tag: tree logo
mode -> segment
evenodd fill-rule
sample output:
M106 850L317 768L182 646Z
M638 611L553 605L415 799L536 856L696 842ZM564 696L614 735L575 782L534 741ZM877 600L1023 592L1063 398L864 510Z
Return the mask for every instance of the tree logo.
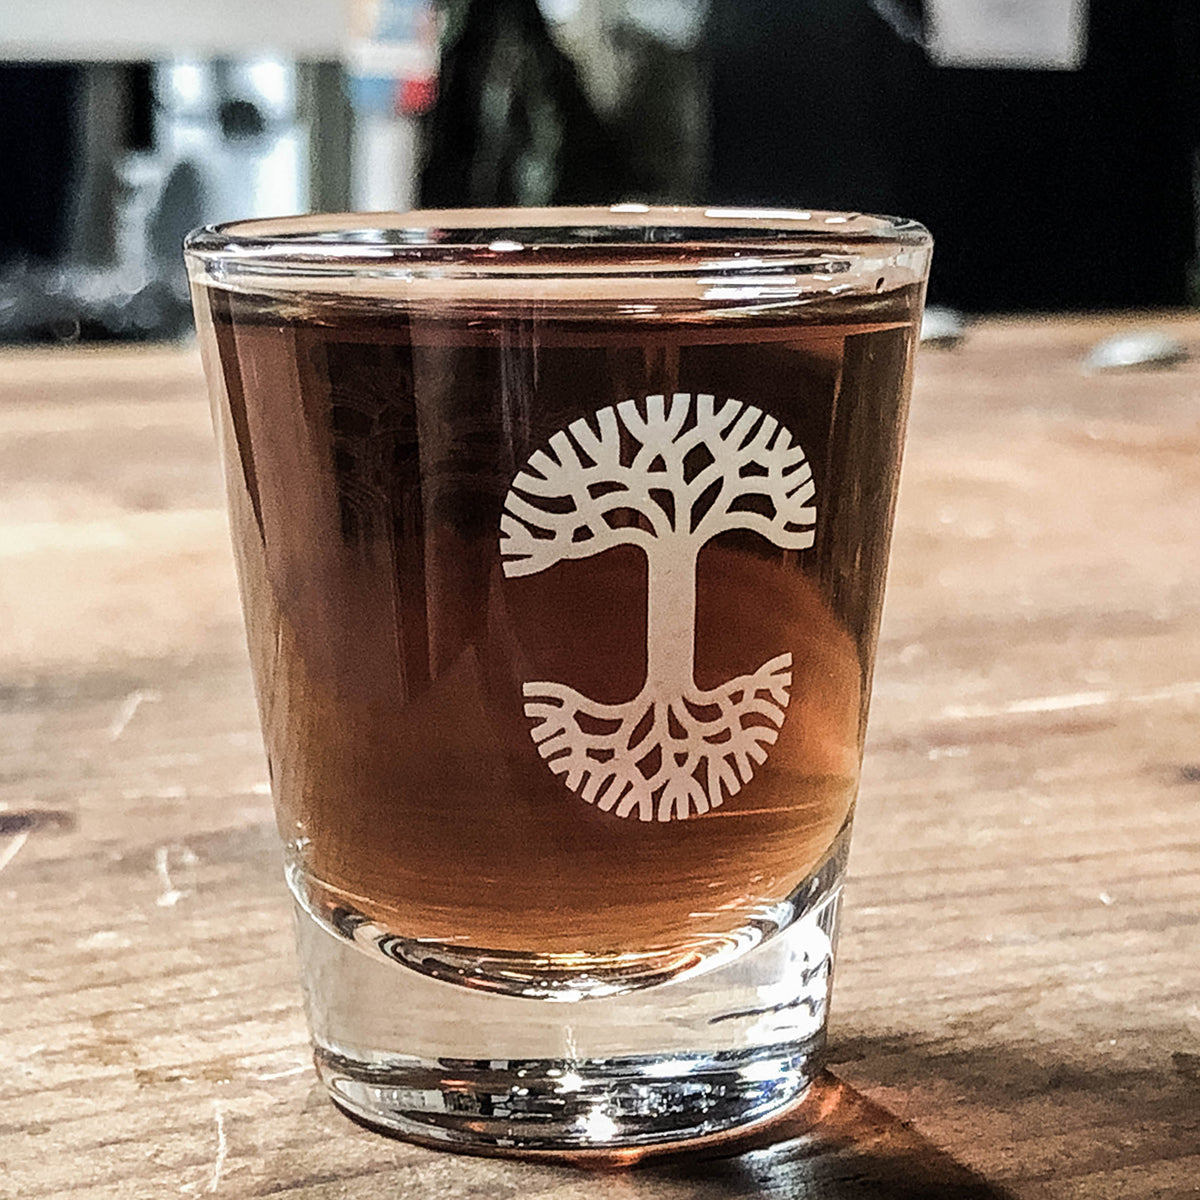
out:
M792 656L788 651L712 690L700 690L694 679L696 568L700 549L720 531L753 530L781 548L800 550L813 545L816 515L812 469L788 430L760 409L729 398L716 407L710 394L676 393L668 403L662 394L605 408L551 436L547 450L537 449L511 483L500 524L500 549L507 578L536 574L562 561L590 557L618 545L638 545L648 560L647 674L639 694L627 703L602 704L557 681L526 682L523 686L532 737L548 767L586 801L624 818L636 811L641 821L684 819L716 807L750 781L777 738L790 697Z

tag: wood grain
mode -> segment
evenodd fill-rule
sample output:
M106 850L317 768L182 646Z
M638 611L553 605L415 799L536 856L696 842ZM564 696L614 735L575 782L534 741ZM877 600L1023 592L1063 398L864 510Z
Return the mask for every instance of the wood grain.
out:
M772 1129L771 1141L715 1160L665 1158L622 1173L456 1157L385 1140L342 1117L315 1087L298 1000L290 925L247 670L215 457L198 363L192 350L5 352L0 362L0 948L0 1198L134 1199L169 1196L406 1197L1010 1197L1088 1199L1200 1197L1200 363L1162 372L1085 376L1078 360L1113 321L986 322L955 352L927 352L920 363L841 948L828 1077L804 1111ZM1171 327L1200 359L1200 320L1141 318Z

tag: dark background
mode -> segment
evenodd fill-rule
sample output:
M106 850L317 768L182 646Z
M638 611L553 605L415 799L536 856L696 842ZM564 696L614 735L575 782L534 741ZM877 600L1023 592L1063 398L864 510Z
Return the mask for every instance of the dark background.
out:
M801 203L815 207L852 207L917 216L938 239L930 298L974 311L1122 307L1184 303L1194 254L1193 161L1200 134L1200 6L1193 0L1091 0L1085 65L1079 71L937 68L864 0L715 0L711 19L712 117L711 196L718 202Z

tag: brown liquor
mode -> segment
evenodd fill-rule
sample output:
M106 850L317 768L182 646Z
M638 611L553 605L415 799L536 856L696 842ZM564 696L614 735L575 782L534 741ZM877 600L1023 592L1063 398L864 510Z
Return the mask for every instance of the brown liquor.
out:
M214 335L208 346L225 389L217 398L252 656L279 819L300 886L314 907L358 912L399 937L534 955L614 956L702 948L759 921L814 871L848 821L855 796L919 299L916 287L751 313L631 314L602 321L548 300L477 309L209 290ZM750 438L771 418L802 451L811 475L811 543L763 535L764 521L719 522L674 575L633 533L595 554L579 548L599 527L581 525L541 570L514 574L501 534L517 477L581 420L598 436L604 408L653 426L647 397L686 398L685 431L697 422L702 396L761 412ZM613 775L601 791L603 740L653 679L684 692L689 672L694 691L663 717L658 757L639 729L643 781L674 780L642 795ZM597 765L572 784L560 755L543 756L535 687L552 682L587 700L590 707L571 727ZM678 492L650 483L641 497L607 519L609 528L693 534ZM739 728L765 730L744 770L726 757L724 786L714 773L722 741L703 723L757 696L760 711L739 717ZM670 775L686 710L710 759L690 776ZM784 657L774 672L781 694L727 687ZM625 419L614 416L623 470L641 447ZM586 501L524 493L517 498L562 515ZM769 517L760 499L729 509ZM662 663L685 663L674 686ZM567 438L585 466L594 460Z

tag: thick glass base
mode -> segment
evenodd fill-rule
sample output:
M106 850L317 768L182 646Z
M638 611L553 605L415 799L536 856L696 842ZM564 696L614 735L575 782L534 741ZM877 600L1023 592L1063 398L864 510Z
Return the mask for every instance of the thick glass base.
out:
M319 1048L314 1055L318 1071L336 1104L366 1122L413 1139L480 1151L553 1151L614 1150L696 1139L757 1123L801 1099L813 1079L820 1038L803 1045L711 1055L581 1060L483 1060L395 1061L386 1066L368 1067Z
M372 1125L418 1140L484 1152L615 1150L700 1138L759 1122L799 1100L820 1068L840 896L840 880L790 926L734 959L665 983L569 1003L540 1001L444 982L378 955L335 933L297 905L302 975L319 1073L337 1104Z

